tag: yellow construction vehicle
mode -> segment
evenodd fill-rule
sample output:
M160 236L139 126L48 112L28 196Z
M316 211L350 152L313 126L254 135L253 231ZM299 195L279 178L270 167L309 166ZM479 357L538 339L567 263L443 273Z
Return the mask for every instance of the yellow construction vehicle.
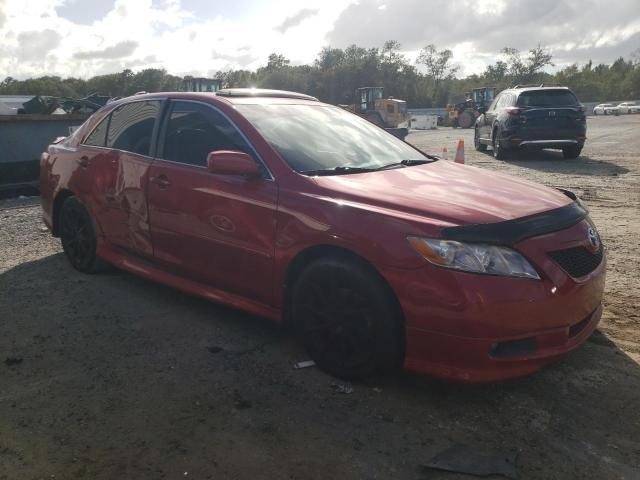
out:
M408 133L410 116L407 110L407 106L406 101L392 98L384 98L384 91L383 87L362 87L355 90L355 103L350 105L338 105L356 114L379 126L384 128L400 138L404 139Z
M475 123L476 118L480 115L479 108L488 108L495 96L495 87L474 88L472 92L465 92L465 101L455 104L451 104L447 105L447 112L442 121L442 125L447 126L466 128L471 128Z

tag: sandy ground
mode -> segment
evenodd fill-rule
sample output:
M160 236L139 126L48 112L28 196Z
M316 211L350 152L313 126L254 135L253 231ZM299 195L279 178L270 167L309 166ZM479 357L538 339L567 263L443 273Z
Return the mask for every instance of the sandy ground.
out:
M472 132L447 129L412 133L407 140L434 153L446 145L452 151L460 135L467 141L467 163L571 189L584 198L608 248L609 262L604 319L598 333L565 360L527 378L496 385L473 387L447 384L406 374L354 386L353 394L337 394L330 386L335 380L315 368L294 371L292 364L307 357L294 337L261 319L193 298L122 272L88 276L73 271L64 258L58 241L42 230L37 198L0 201L0 479L253 479L257 478L290 479L462 479L468 476L420 469L433 455L453 444L465 444L482 452L517 451L520 479L640 479L640 293L638 248L640 235L640 116L589 117L589 139L582 158L565 162L558 153L535 153L502 163L472 150Z

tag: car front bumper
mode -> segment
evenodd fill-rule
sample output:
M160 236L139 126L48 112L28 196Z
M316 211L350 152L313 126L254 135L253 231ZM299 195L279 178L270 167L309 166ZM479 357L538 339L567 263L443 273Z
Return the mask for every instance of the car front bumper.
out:
M404 366L408 370L466 383L493 382L526 375L555 360L582 344L596 328L602 314L602 302L606 272L606 254L593 271L577 279L568 275L547 254L561 247L573 247L576 235L580 236L586 221L562 232L556 232L520 242L517 249L535 265L541 276L541 280L482 275L455 271L428 265L415 269L384 269L383 274L396 294L404 315L406 336Z
M501 381L527 375L560 358L583 343L596 329L602 314L601 303L592 313L576 324L542 331L532 332L526 336L499 338L478 338L450 335L412 328L407 329L407 354L404 365L407 370L465 383L481 383Z

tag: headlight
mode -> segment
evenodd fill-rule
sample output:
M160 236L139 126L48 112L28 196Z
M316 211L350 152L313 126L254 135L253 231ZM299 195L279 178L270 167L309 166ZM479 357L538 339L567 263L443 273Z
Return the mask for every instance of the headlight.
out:
M419 254L432 264L448 268L469 272L485 274L540 279L539 275L527 260L519 253L509 248L484 244L465 243L448 240L423 238L419 237L407 237L408 241Z

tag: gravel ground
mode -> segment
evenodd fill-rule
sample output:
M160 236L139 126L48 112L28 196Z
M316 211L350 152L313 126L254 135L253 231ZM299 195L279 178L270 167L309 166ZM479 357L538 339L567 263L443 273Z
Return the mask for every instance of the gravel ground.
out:
M589 117L589 139L582 158L565 162L557 152L539 152L503 162L472 150L472 131L445 129L412 133L407 140L433 153L448 145L451 156L460 135L467 141L467 163L574 190L585 200L608 248L609 262L604 318L600 328L587 343L564 360L529 377L507 383L476 387L453 385L406 374L354 386L353 394L336 393L331 385L336 381L315 368L293 370L292 364L307 357L293 336L261 319L191 297L122 272L88 276L73 271L61 253L60 243L42 228L37 198L0 200L0 479L178 479L266 478L313 479L342 478L371 479L464 479L462 475L420 469L435 454L453 444L465 444L482 452L517 451L521 479L640 479L640 360L638 254L640 231L640 116Z

